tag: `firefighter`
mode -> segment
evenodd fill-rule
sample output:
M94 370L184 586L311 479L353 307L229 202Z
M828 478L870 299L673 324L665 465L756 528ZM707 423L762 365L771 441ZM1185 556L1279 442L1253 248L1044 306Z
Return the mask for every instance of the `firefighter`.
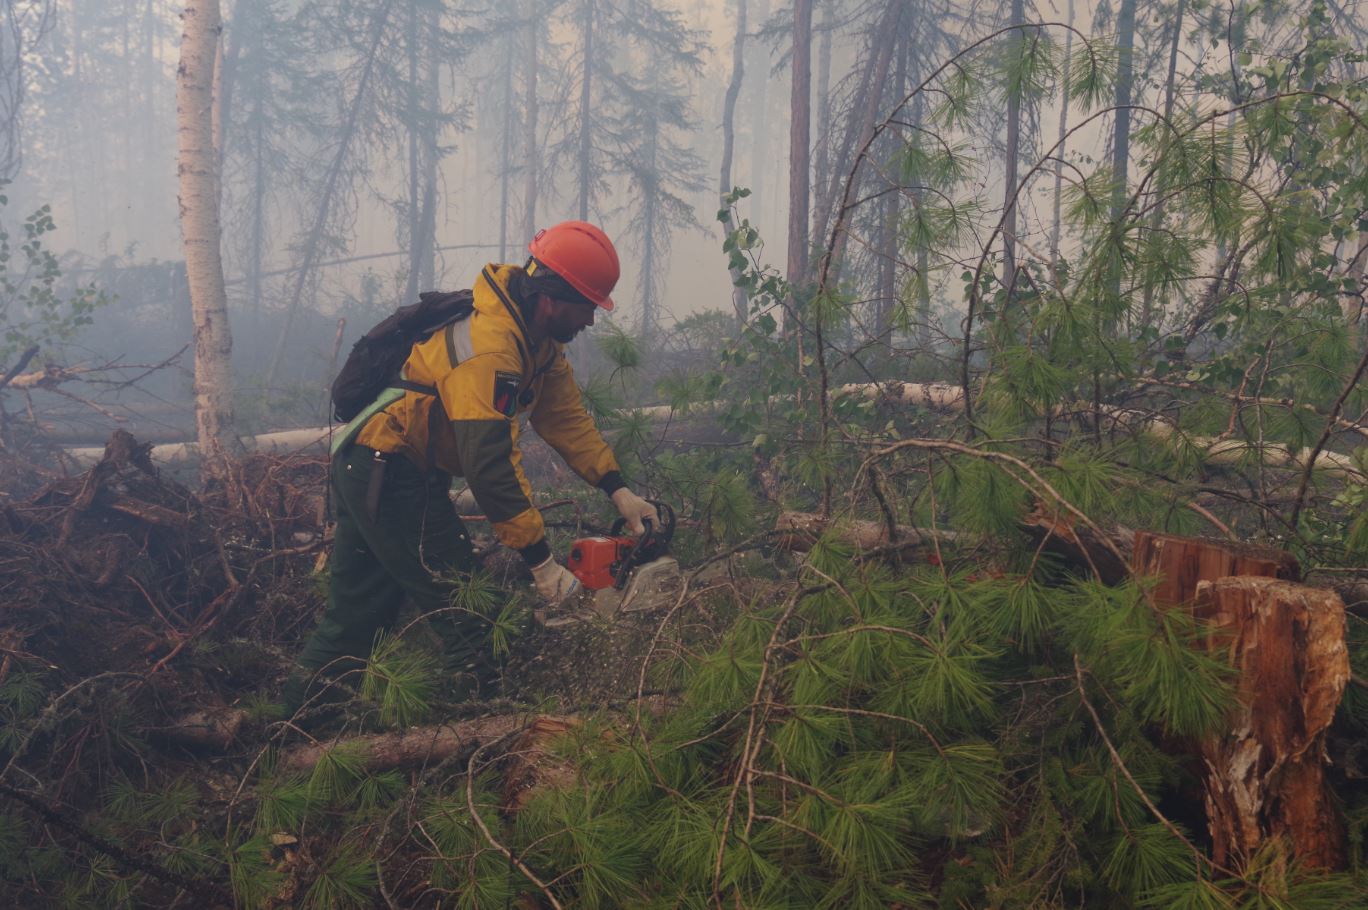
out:
M530 569L537 594L548 606L558 606L578 591L578 580L552 555L521 464L518 415L526 414L534 429L580 477L609 496L632 533L642 534L645 521L659 522L654 507L626 487L613 453L586 411L563 348L604 310L614 309L611 293L619 277L619 260L605 232L581 221L566 221L536 234L526 265L485 265L473 289L474 312L413 346L403 370L404 385L435 387L437 395L411 390L353 428L354 439L335 453L331 465L336 521L326 612L303 650L284 694L285 708L293 714L311 691L310 684L363 666L378 634L392 627L405 596L412 600L445 642L449 684L458 698L487 697L497 691L497 675L487 642L487 621L451 607L453 585L477 567L470 538L447 494L453 476L462 476L501 544L519 552Z

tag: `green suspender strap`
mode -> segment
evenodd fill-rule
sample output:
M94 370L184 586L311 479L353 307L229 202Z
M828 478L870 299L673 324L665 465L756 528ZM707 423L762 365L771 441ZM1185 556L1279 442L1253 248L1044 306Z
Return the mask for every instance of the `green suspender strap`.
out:
M330 451L330 456L335 456L338 452L351 445L357 435L370 418L389 405L402 398L406 392L405 388L392 386L384 389L376 399L347 424L341 433L335 436Z

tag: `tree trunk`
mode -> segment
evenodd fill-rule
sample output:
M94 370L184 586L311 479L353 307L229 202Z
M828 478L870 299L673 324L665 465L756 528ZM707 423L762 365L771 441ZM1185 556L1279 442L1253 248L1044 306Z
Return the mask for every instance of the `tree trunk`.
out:
M500 162L499 244L499 263L507 262L507 251L510 208L510 190L512 159L510 154L512 139L512 128L515 109L513 94L513 64L515 41L511 31L506 37L502 57L502 129L501 142L504 153Z
M285 322L280 331L275 349L263 383L267 396L274 385L275 377L287 345L288 338L305 286L314 266L332 202L351 141L356 132L357 121L368 90L378 48L393 0L385 0L375 16L369 51L347 118L340 135L337 149L329 168L316 214L305 243L304 254L285 312Z
M895 177L894 184L881 200L880 227L880 259L878 271L876 337L881 344L890 344L893 327L892 317L896 304L901 298L897 285L897 268L900 246L898 229L903 180ZM897 59L892 89L896 104L905 96L907 88L910 42L905 34L895 37ZM915 126L919 119L920 98L918 98L918 109L911 117ZM925 283L918 281L919 305L922 288L926 287Z
M837 232L834 238L830 237L832 216L843 180L849 179L853 184L849 191L840 194L851 200L858 199L861 183L868 168L852 169L859 166L850 159L855 148L865 148L873 135L887 84L891 63L901 30L903 3L889 3L872 38L873 52L855 109L859 112L859 128L847 130L835 166L833 177L819 203L823 210L817 217L823 226L820 234L814 238L818 243L827 242L832 243L831 266L826 286L838 285L847 236L844 230ZM835 212L835 218L839 220L842 214Z
M1357 280L1360 290L1368 290L1364 285L1365 268L1368 264L1368 230L1360 232L1356 253L1346 270L1346 275ZM1342 298L1342 312L1347 323L1353 326L1363 322L1364 301L1361 295L1346 295ZM1360 332L1364 328L1368 326L1360 326Z
M1016 202L1020 151L1021 89L1019 85L1007 92L1005 164L1003 233L1003 262L1002 283L1006 291L1009 305L1014 292L1016 281L1016 245L1017 219ZM1022 26L1025 20L1024 0L1012 0L1010 25ZM1018 28L1011 36L1012 42L1018 47L1024 48L1027 37L1025 30Z
M834 208L843 180L847 177L854 148L863 146L873 130L886 79L893 47L896 43L901 4L892 2L887 5L869 39L869 49L853 101L852 111L858 112L859 120L857 128L852 113L852 121L843 134L829 178L825 181L818 175L817 213L814 219L814 237L820 242L825 241Z
M767 52L764 45L757 44L754 51L759 57L759 78L752 81L755 87L751 105L751 149L748 173L751 191L751 219L753 223L764 223L764 204L770 200L765 185L773 169L769 147L769 115L768 92L771 73ZM763 26L769 18L770 12L769 0L757 0L756 21L759 26Z
M584 0L583 39L583 67L580 102L579 196L578 219L587 222L590 199L591 127L592 72L594 25L594 0Z
M232 429L231 335L227 318L227 304L221 257L216 150L213 143L212 110L213 66L221 26L219 0L188 0L184 9L177 96L179 150L180 216L194 323L195 374L194 384L197 437L202 454L201 478L222 477L226 472Z
M808 234L810 172L811 44L812 0L794 0L792 36L790 122L789 200L787 266L787 278L795 287L807 282L809 239Z
M430 47L425 57L425 81L430 113L423 135L424 142L423 173L423 197L420 233L423 238L418 266L419 285L423 289L436 289L435 275L437 243L436 226L437 185L439 158L439 135L438 128L441 103L438 56L435 49L438 43L441 11L437 6L427 8L427 31ZM416 292L409 300L417 300Z
M420 220L421 215L420 184L421 153L420 122L422 118L420 96L419 67L421 55L419 33L419 11L417 3L410 3L405 28L407 80L405 96L407 109L405 113L408 163L407 236L409 255L407 286L404 300L405 304L416 299L420 251L419 241L422 231Z
M1214 862L1240 869L1269 838L1286 836L1297 859L1310 868L1343 869L1345 861L1345 828L1325 774L1325 738L1350 676L1344 603L1335 592L1264 578L1231 577L1198 584L1196 614L1215 625L1205 644L1211 651L1226 654L1237 674L1239 702L1227 733L1204 741L1199 748L1205 766L1204 787Z
M1069 0L1067 17L1067 23L1070 28L1066 33L1066 40L1061 78L1061 102L1058 138L1055 151L1053 205L1053 220L1050 246L1051 262L1052 268L1057 268L1059 257L1059 248L1062 231L1062 178L1064 162L1067 146L1069 102L1068 91L1070 76L1072 49L1074 35L1072 28L1075 18L1075 0Z
M1128 169L1132 95L1134 80L1134 57L1133 50L1135 27L1136 0L1121 0L1118 18L1118 62L1115 89L1115 108L1112 143L1112 166L1113 194L1111 206L1111 218L1113 225L1118 227L1127 198ZM1114 300L1119 300L1121 276L1118 265L1109 277L1110 293Z
M1140 531L1136 535L1131 566L1137 574L1157 577L1159 582L1153 593L1156 602L1166 606L1190 604L1196 596L1198 583L1234 576L1256 576L1296 582L1301 578L1300 566L1294 556L1283 550L1267 547Z
M527 0L528 22L526 39L525 90L526 114L524 132L524 152L525 180L524 195L523 242L530 241L537 231L536 214L538 186L538 170L540 166L537 135L538 121L538 75L539 5L538 0Z
M1171 123L1175 97L1177 62L1182 36L1182 26L1186 8L1187 0L1179 0L1173 21L1165 89L1165 96L1163 112L1165 124ZM1156 188L1157 201L1149 220L1149 229L1152 234L1162 229L1167 191L1166 182L1161 181ZM1153 303L1157 285L1153 282L1145 282L1140 321L1141 325L1147 325L1151 323Z
M248 284L248 296L252 329L259 330L262 313L262 290L265 217L265 195L266 191L264 119L261 98L259 94L254 103L254 160L253 197L251 203L252 221L247 280Z
M744 50L747 24L748 0L737 0L737 21L732 56L732 72L725 96L722 124L723 144L719 183L719 198L722 209L726 213L722 223L725 232L729 235L736 229L725 198L732 190L731 173L735 144L735 109L744 78ZM738 329L745 325L749 313L749 307L746 291L737 285L741 273L738 269L729 267L729 273L733 284L732 299Z
M642 223L643 229L641 269L642 281L641 305L642 309L640 333L643 349L650 351L658 321L655 278L657 246L658 184L657 167L657 138L660 128L657 118L652 115L647 117L646 128L648 132L646 152L644 163L647 183L643 188L645 196L643 203ZM656 88L653 81L652 89Z
M831 68L833 3L822 4L822 16L818 46L818 72L816 96L817 111L814 167L811 180L813 186L824 187L830 178L831 162L830 147L833 129L831 109L830 76ZM815 213L814 220L810 233L811 237L821 239L825 225L817 223ZM820 211L820 203L815 210Z

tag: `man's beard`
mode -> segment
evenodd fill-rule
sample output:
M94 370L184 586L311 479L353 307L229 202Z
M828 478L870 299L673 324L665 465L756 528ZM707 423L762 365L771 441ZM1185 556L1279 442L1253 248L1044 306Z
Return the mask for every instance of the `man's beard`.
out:
M579 332L580 328L561 328L553 330L550 334L552 338L556 341L563 344L567 344L571 342Z

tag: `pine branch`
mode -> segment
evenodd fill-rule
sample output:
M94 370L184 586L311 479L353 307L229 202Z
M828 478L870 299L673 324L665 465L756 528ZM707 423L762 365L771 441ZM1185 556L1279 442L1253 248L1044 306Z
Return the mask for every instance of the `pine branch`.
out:
M1108 751L1113 763L1130 784L1151 814L1177 839L1184 844L1193 857L1200 876L1203 867L1216 869L1233 877L1234 873L1218 867L1208 858L1182 833L1180 829L1160 811L1130 771L1109 737L1100 716L1086 695L1083 666L1076 652L1073 656L1075 671L1076 688L1082 703L1092 718L1098 733Z
M1299 528L1299 520L1315 464L1322 450L1334 431L1340 413L1347 398L1357 386L1368 367L1368 346L1364 352L1351 378L1344 386L1331 409L1326 425L1310 456L1306 461L1306 466L1301 479L1289 522L1293 529Z
M490 743L475 750L467 763L466 784L466 797L467 807L472 819L490 846L507 859L518 871L541 891L554 910L563 910L563 906L550 889L540 878L505 846L496 839L485 823L474 801L475 764L480 754L485 748L494 743Z
M28 808L42 817L50 824L68 832L81 842L112 859L126 869L143 873L157 880L194 895L215 905L232 902L230 894L217 884L185 877L143 856L133 855L105 838L89 830L72 819L65 813L35 796L0 782L0 793Z

